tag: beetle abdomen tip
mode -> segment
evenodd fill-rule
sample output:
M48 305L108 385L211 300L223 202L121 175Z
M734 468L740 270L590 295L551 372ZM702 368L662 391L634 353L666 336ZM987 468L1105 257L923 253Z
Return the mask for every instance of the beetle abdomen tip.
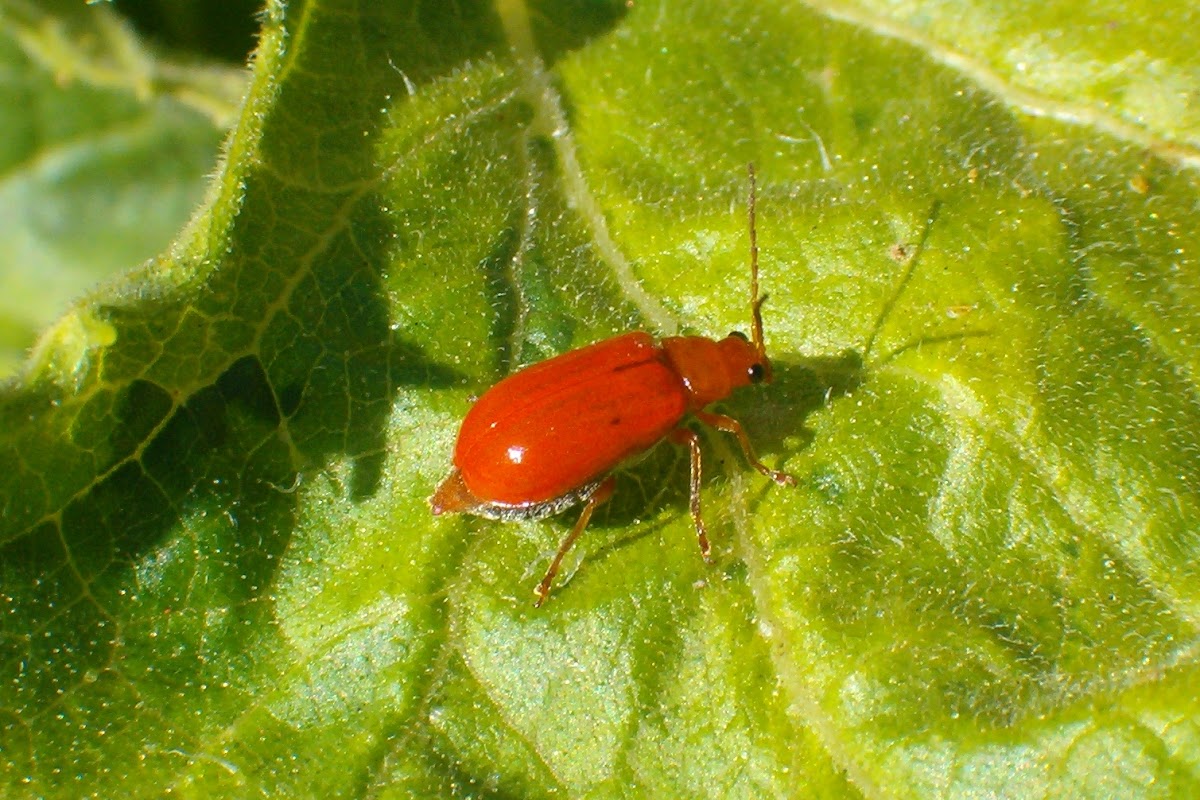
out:
M467 511L478 506L481 502L470 491L464 482L460 471L455 467L451 472L439 485L429 500L433 514L437 515Z

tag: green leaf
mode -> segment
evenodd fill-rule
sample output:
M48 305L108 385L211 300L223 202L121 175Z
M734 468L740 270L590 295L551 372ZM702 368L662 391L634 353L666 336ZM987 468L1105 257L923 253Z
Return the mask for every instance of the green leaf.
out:
M251 85L205 205L165 254L138 273L87 297L44 334L33 359L0 394L0 768L8 796L615 797L1006 796L1187 797L1200 792L1200 536L1200 290L1195 10L1115 6L1080 18L1074 6L844 4L831 8L748 2L311 2L267 7ZM631 328L716 335L747 326L746 164L756 163L767 336L776 382L735 394L721 408L742 421L764 461L796 475L798 488L777 487L749 469L729 436L706 434L703 499L715 563L700 560L688 511L687 459L668 444L618 474L616 497L599 511L542 609L530 592L576 515L520 524L431 515L426 499L448 470L457 426L475 396L519 366Z

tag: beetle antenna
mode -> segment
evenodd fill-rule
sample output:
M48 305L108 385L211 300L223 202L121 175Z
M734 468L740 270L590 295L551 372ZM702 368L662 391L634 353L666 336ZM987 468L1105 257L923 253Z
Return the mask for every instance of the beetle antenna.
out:
M761 307L765 297L759 297L758 279L759 275L755 204L756 200L756 177L753 161L747 164L749 181L748 207L748 219L750 250L750 285L752 320L752 341L760 357L765 357L765 349L761 311Z

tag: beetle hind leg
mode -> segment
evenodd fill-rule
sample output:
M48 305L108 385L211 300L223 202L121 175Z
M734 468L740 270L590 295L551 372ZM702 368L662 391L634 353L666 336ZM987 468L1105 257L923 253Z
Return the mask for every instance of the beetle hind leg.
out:
M616 479L610 476L599 483L587 499L579 518L570 533L562 541L552 561L542 579L533 592L536 596L535 607L540 607L549 596L551 585L560 568L563 559L585 529L596 507L608 500L613 494Z

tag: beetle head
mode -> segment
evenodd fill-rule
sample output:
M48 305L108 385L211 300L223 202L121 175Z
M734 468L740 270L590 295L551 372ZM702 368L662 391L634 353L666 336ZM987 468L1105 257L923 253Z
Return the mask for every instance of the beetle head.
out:
M755 342L739 331L734 331L718 343L721 361L725 368L731 388L760 383L770 383L773 379L772 367L760 342Z

